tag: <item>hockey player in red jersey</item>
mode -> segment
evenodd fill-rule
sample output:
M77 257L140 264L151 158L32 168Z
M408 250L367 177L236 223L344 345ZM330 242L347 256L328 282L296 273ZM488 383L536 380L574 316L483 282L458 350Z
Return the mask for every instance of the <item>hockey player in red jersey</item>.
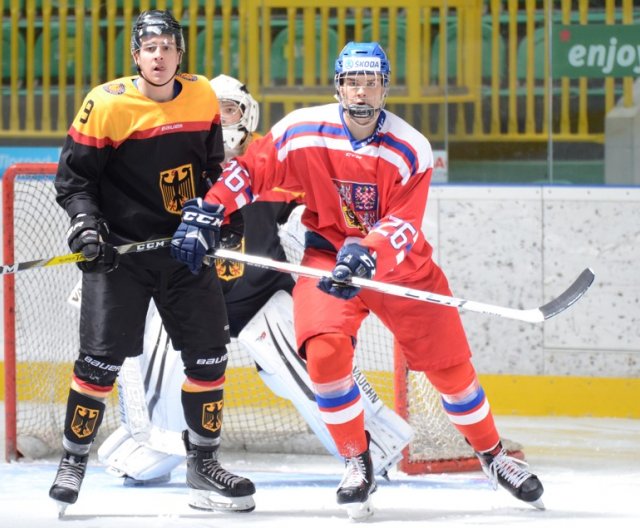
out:
M320 411L347 467L337 491L337 502L346 506L353 519L371 515L370 495L376 490L362 410L361 396L351 374L355 341L360 324L370 311L375 313L392 332L411 369L424 372L441 395L446 414L476 452L488 476L523 501L541 507L542 485L537 477L505 453L485 395L470 359L471 353L457 310L360 289L350 283L351 276L369 278L451 296L445 273L432 261L432 249L421 230L433 166L433 154L428 140L405 121L383 108L389 87L389 61L379 43L350 43L341 52L335 64L335 86L338 103L295 110L276 123L265 137L253 143L244 155L231 162L204 199L207 204L224 206L226 216L253 200L260 194L275 187L303 193L306 208L301 222L308 228L302 265L332 270L332 279L299 278L293 293L296 337L300 355L305 359ZM175 258L197 267L210 246L192 250L182 235L187 226L194 228L192 221L183 215L183 228L175 233L171 246Z

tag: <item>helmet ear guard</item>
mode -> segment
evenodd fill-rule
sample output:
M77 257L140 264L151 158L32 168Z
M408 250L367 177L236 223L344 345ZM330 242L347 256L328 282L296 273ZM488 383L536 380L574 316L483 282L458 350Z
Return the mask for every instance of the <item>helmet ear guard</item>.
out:
M212 79L210 83L219 100L230 100L238 104L242 115L240 120L236 123L229 125L223 125L223 138L225 146L225 150L233 150L239 148L248 136L257 130L260 113L258 104L249 92L245 85L238 80L227 75L221 74Z

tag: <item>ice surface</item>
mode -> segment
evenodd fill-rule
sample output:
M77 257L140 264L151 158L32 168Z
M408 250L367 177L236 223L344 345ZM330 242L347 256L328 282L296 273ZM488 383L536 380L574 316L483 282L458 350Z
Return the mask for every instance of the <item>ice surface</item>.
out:
M545 486L544 501L547 511L539 511L516 500L502 490L494 491L480 472L414 476L392 471L390 482L380 481L378 491L373 497L375 515L366 523L381 527L500 526L606 528L640 526L640 420L497 417L500 433L523 444L528 461ZM190 509L187 505L188 492L184 484L184 466L175 471L171 483L155 488L124 488L120 480L111 476L95 460L89 467L78 502L68 508L64 520L57 521L57 507L47 494L57 467L56 460L28 461L0 465L0 527L39 527L62 526L90 528L180 527L199 528L246 526L307 528L354 526L335 502L335 490L342 474L341 464L330 456L317 456L249 454L226 451L221 458L227 468L254 479L257 488L255 512L247 514L209 514Z

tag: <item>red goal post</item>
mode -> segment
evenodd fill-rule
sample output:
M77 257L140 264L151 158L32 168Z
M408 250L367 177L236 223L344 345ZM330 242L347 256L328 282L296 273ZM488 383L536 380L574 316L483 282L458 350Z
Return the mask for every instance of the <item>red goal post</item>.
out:
M78 310L67 301L81 275L75 264L4 274L4 334L6 457L10 461L22 455L34 458L52 454L60 449L66 400L73 362L77 354L77 330ZM359 334L356 355L358 365L383 401L407 420L414 427L415 437L407 448L399 469L410 474L478 469L478 462L471 449L446 417L438 395L423 374L409 371L403 358L394 348L392 336L374 316L369 316ZM264 452L324 452L323 448L290 402L273 395L263 384L248 353L234 340L231 344L225 399L226 410L223 431L223 448L257 450ZM54 179L57 163L20 163L11 166L3 175L3 264L8 264L51 257L69 253L64 235L68 226L68 217L55 201ZM107 406L107 411L96 446L119 425L117 397L115 393ZM521 446L505 441L510 452L517 452Z

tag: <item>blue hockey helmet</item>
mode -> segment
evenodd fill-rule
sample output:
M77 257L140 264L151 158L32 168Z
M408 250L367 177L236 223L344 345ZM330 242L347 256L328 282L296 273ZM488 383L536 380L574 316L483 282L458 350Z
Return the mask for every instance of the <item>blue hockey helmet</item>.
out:
M349 42L341 51L335 63L335 79L337 84L342 77L347 74L363 72L368 73L377 73L382 75L384 85L387 86L389 81L390 68L387 56L383 48L376 42Z
M380 112L384 107L389 85L390 66L384 49L376 42L349 42L341 51L335 63L335 72L334 83L336 91L336 98L351 117L361 121L365 120L369 122L377 117ZM352 75L379 76L384 89L380 99L373 107L371 104L348 100L346 95L340 92L346 76Z

